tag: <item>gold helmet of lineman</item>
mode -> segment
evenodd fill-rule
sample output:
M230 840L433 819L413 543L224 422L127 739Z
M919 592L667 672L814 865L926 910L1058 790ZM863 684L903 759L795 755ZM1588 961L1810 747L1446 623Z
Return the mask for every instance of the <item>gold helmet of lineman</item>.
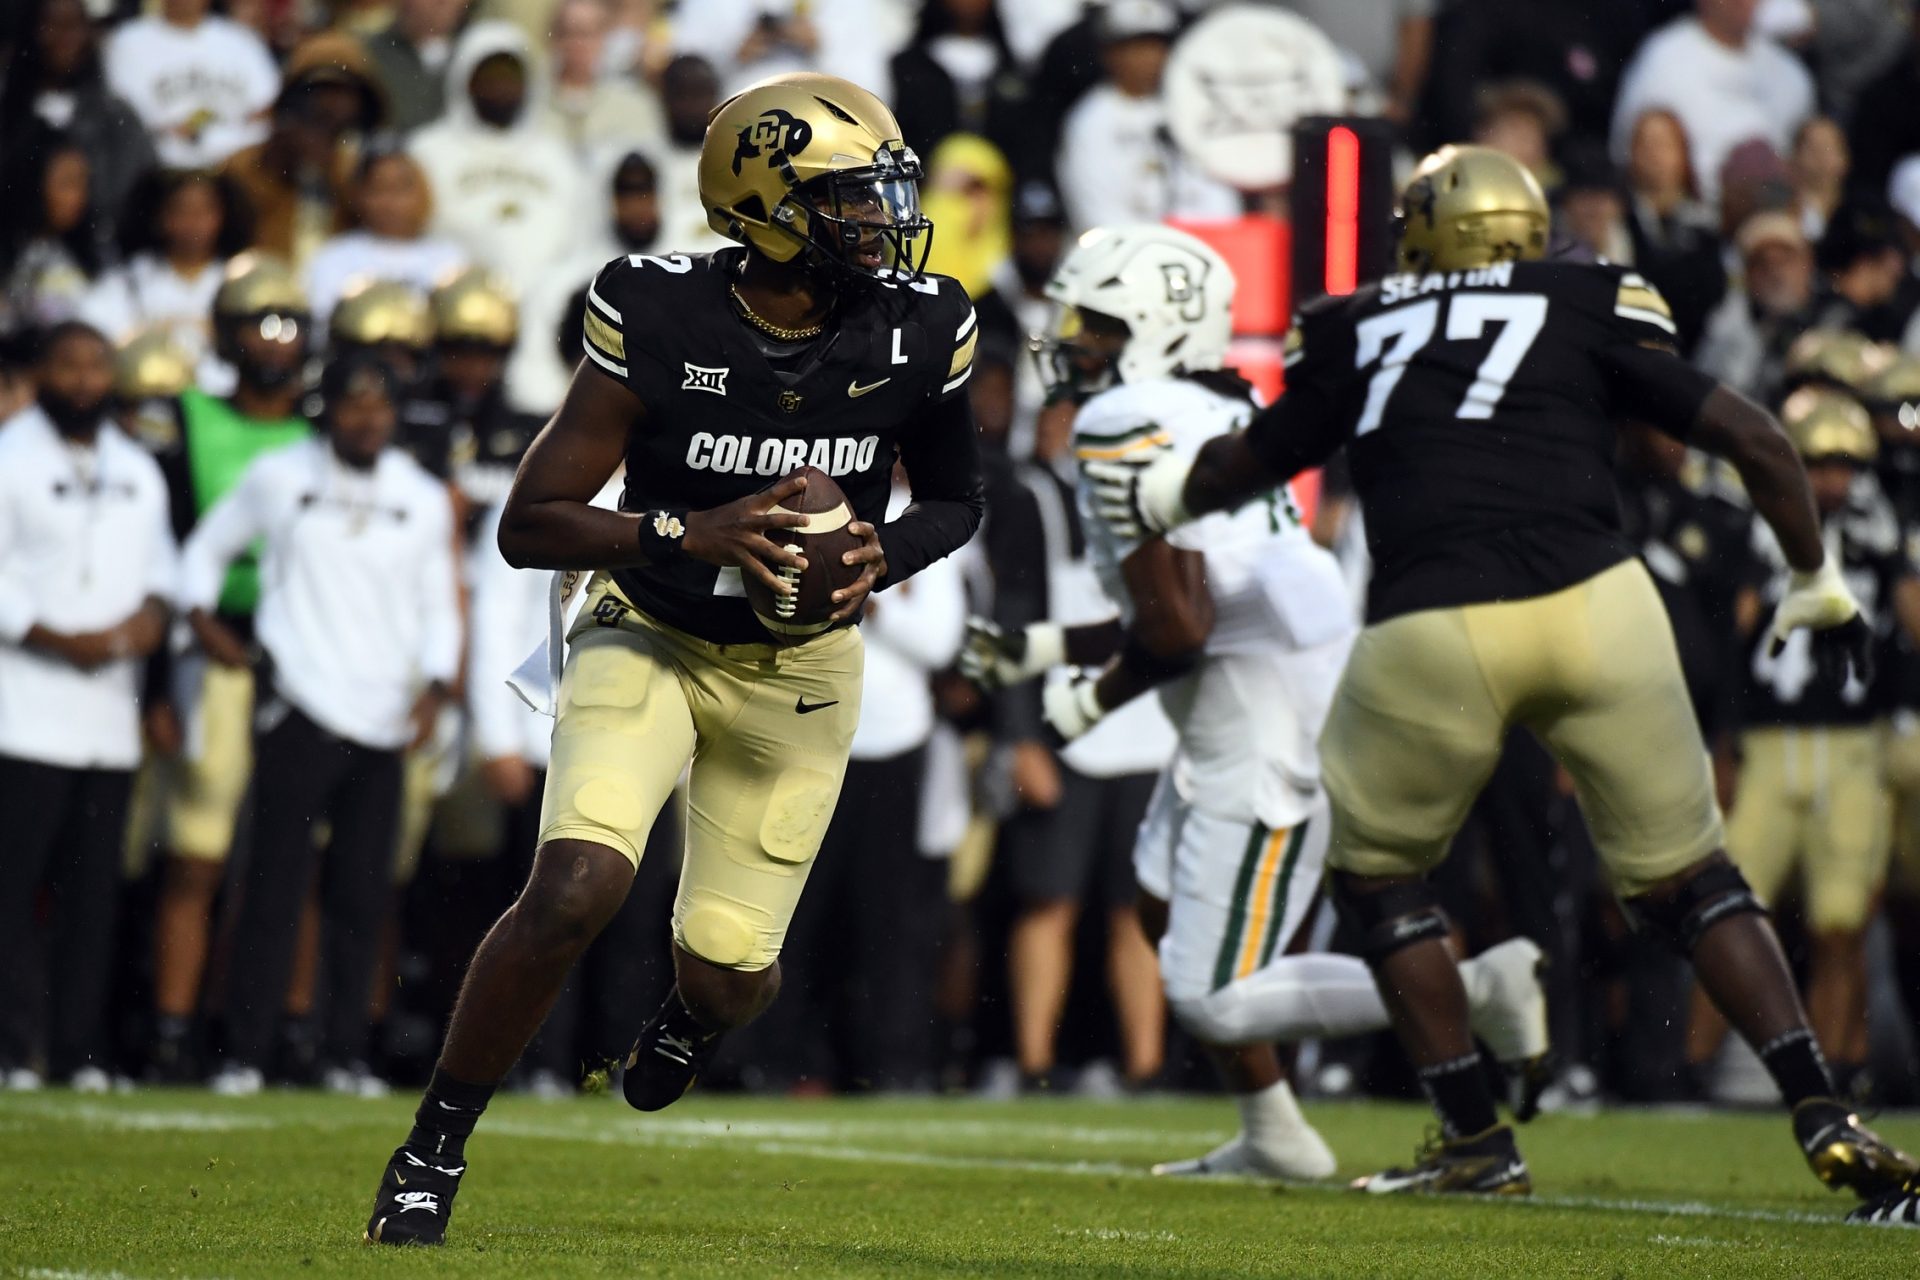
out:
M885 267L915 278L922 272L931 242L932 223L920 212L918 185L923 173L920 160L904 142L894 114L877 96L847 81L819 73L797 72L762 80L722 103L710 117L699 163L699 192L712 228L779 263L799 262L827 271L869 278Z
M454 274L434 289L429 299L434 339L439 342L463 342L511 348L518 336L518 311L512 291L502 280L481 268L470 268Z
M1860 402L1844 392L1808 385L1790 395L1782 407L1781 417L1788 433L1800 455L1807 460L1844 459L1863 465L1872 463L1878 452L1878 439L1867 411Z
M1894 350L1857 332L1829 329L1813 329L1801 334L1789 347L1784 364L1784 373L1789 384L1819 383L1842 388L1860 395L1893 360Z
M138 332L119 347L115 357L114 388L117 396L130 403L176 397L193 384L195 373L193 357L166 329L155 327Z
M283 387L297 378L308 348L308 298L292 268L281 258L253 251L236 256L228 264L212 305L215 353L238 369L242 381L263 387ZM242 341L243 331L251 331L259 341Z
M397 281L363 279L350 283L329 319L329 333L334 341L366 346L396 344L419 352L431 345L435 335L435 323L426 297L413 286Z
M1415 273L1473 268L1504 261L1538 259L1546 255L1550 218L1546 197L1537 180L1522 164L1505 154L1484 146L1448 145L1422 159L1402 192L1398 217L1399 232L1398 262L1401 270Z

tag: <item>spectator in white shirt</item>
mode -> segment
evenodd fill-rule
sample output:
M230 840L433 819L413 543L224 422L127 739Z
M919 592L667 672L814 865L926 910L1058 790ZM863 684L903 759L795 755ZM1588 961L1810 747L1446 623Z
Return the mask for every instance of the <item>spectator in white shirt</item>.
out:
M149 175L135 188L128 205L139 213L121 221L122 266L107 272L81 301L80 315L119 344L140 331L162 329L197 362L212 352L212 302L224 277L227 261L250 243L251 229L244 199L230 180L207 171L159 171Z
M553 14L550 42L554 81L552 95L545 109L545 122L565 139L580 160L586 161L610 144L650 144L658 139L664 127L660 106L652 91L624 74L606 74L606 46L612 16L606 0L563 0Z
M716 68L729 95L760 79L801 70L826 72L877 91L883 88L887 57L905 39L907 14L875 0L702 0L678 5L672 21L672 44L675 54L698 54Z
M263 140L267 132L266 113L280 90L280 73L263 39L249 28L209 12L212 0L161 0L157 15L133 18L116 29L105 46L104 65L108 87L132 106L146 126L162 164L182 168L214 167L238 150Z
M861 710L842 794L789 931L783 955L784 990L763 1031L774 1070L825 1079L838 1089L913 1090L933 1084L933 981L945 917L945 862L921 854L919 833L928 744L936 724L930 677L953 661L963 639L966 607L961 567L949 558L935 563L869 606L861 631L866 647ZM911 493L896 477L888 518L907 508Z
M105 1027L118 873L132 775L140 759L139 696L142 662L164 639L175 565L165 483L154 459L111 424L112 348L96 329L71 321L49 331L38 364L38 401L0 425L0 831L7 833L0 863L0 1084L31 1088L41 1041L50 1074L87 1090L107 1087ZM43 954L35 908L43 886L52 902L51 955Z
M246 648L213 614L227 566L257 540L261 544L262 592L255 625L266 663L264 691L256 700L253 852L244 878L228 1001L228 1059L211 1084L227 1093L257 1092L287 988L296 920L315 874L314 831L326 823L332 835L320 867L326 1007L321 1051L330 1087L366 1092L378 1087L365 1066L369 998L380 932L387 914L400 808L403 752L428 737L458 669L461 645L451 504L445 487L391 445L399 383L388 365L361 355L330 364L321 382L325 435L258 457L194 530L184 553L180 602L202 647L218 662L245 663Z
M1648 36L1626 69L1615 103L1611 145L1617 162L1626 163L1634 124L1650 107L1670 109L1687 132L1703 200L1718 204L1721 166L1738 144L1758 138L1782 154L1788 150L1796 130L1814 111L1814 83L1805 68L1791 53L1753 29L1756 0L1697 0L1697 15L1677 19Z
M402 150L373 151L360 161L349 195L349 207L356 226L324 242L307 267L307 288L316 321L324 326L348 285L365 280L389 280L407 284L425 293L466 266L466 252L450 239L426 234L434 213L432 195L420 163Z
M523 31L509 22L490 20L474 23L458 39L448 70L448 107L443 119L416 132L408 146L426 173L434 202L433 231L458 243L474 263L502 275L522 294L573 243L582 181L581 167L566 144L541 118L549 91Z
M1172 37L1178 27L1178 12L1165 0L1112 0L1100 13L1098 22L1105 79L1081 98L1065 119L1056 167L1061 194L1073 225L1082 229L1103 225L1162 221L1170 216L1233 218L1243 206L1235 191L1207 177L1180 153L1169 134L1161 84Z
M656 159L662 228L660 242L664 251L692 253L709 252L731 243L711 227L698 191L698 164L707 121L720 101L720 82L711 64L697 55L682 55L671 60L661 78L662 103L666 114L666 139Z

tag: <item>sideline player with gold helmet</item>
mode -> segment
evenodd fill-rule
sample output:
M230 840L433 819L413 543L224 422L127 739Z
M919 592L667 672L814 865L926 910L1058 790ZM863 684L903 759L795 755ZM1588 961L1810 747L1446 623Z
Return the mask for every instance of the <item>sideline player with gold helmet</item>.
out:
M189 1046L208 946L212 907L233 840L235 821L252 769L251 730L256 652L252 623L260 588L260 567L250 553L229 568L218 603L192 649L174 665L170 702L152 708L154 719L181 726L167 737L184 745L165 769L166 859L156 911L155 1031L148 1070L156 1079L179 1082L194 1077ZM237 373L233 393L223 397L189 385L177 397L178 438L160 443L155 452L169 485L176 536L183 542L203 514L228 492L254 457L307 437L312 430L298 408L311 338L307 297L287 264L269 255L248 252L232 259L212 305L215 350Z
M587 596L566 643L538 851L527 886L475 955L415 1127L383 1176L366 1235L382 1243L440 1243L465 1164L464 1143L497 1084L527 1044L575 960L624 898L656 814L686 771L688 841L672 920L676 986L627 1055L623 1090L632 1106L657 1111L690 1089L724 1033L753 1019L778 992L780 946L839 794L860 710L863 656L858 626L872 596L964 544L982 516L982 472L965 391L978 332L972 306L958 283L923 271L931 228L918 206L920 164L882 100L833 76L798 72L761 81L719 105L709 122L698 171L701 198L713 228L739 244L712 254L667 253L616 257L592 281L583 328L586 354L558 412L529 449L501 515L498 547L512 564L558 569ZM831 476L851 508L835 516L860 544L842 557L858 578L835 591L832 625L801 640L769 633L744 596L746 577L787 595L779 570L806 568L775 536L810 519L780 507L807 487L803 466ZM887 520L895 462L909 473L913 505ZM626 480L617 512L590 505L622 463Z
M1289 341L1286 394L1246 426L1188 453L1088 466L1094 506L1111 525L1154 533L1242 503L1346 448L1374 562L1366 619L1322 734L1324 778L1333 813L1328 861L1331 896L1354 930L1443 1130L1413 1164L1361 1180L1367 1192L1527 1193L1531 1176L1480 1068L1446 917L1426 875L1441 859L1514 724L1530 727L1571 774L1610 882L1639 924L1691 959L1703 987L1759 1054L1792 1110L1793 1133L1816 1176L1869 1198L1895 1194L1920 1164L1881 1141L1839 1099L1772 929L1753 890L1728 858L1706 753L1657 591L1620 530L1614 462L1617 419L1639 420L1731 460L1789 568L1769 644L1804 643L1827 675L1869 670L1872 633L1822 535L1806 470L1775 418L1677 356L1670 309L1645 279L1614 264L1546 260L1548 209L1538 185L1517 162L1485 147L1445 147L1420 163L1402 195L1400 273L1302 308Z

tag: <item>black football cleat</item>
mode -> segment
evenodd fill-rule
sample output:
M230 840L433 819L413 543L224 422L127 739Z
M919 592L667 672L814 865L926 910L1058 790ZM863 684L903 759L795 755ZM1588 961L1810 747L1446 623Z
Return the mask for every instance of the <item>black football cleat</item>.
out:
M628 1103L639 1111L652 1112L666 1108L691 1089L716 1052L723 1033L705 1029L688 1013L676 989L644 1028L624 1064L623 1093Z
M1869 1200L1854 1209L1847 1217L1847 1222L1867 1225L1920 1228L1920 1177L1910 1178L1895 1188Z
M1351 1188L1373 1194L1451 1194L1511 1196L1531 1194L1530 1175L1509 1127L1501 1125L1471 1137L1446 1141L1435 1132L1416 1153L1415 1164L1409 1167L1393 1168L1354 1181Z
M1797 1105L1792 1112L1793 1132L1813 1173L1831 1189L1849 1188L1863 1200L1872 1201L1899 1191L1904 1186L1920 1178L1920 1162L1884 1141L1864 1125L1846 1104L1830 1098L1809 1098Z
M365 1232L366 1242L378 1244L436 1246L444 1243L454 1197L466 1168L464 1161L449 1163L446 1158L402 1145L389 1160L376 1195L376 1202Z

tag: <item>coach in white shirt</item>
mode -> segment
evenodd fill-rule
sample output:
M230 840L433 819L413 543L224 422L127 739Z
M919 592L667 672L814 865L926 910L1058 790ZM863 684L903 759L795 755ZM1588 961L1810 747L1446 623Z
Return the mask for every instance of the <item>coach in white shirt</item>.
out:
M326 1065L371 1088L365 1069L368 1000L380 930L386 915L400 804L402 753L428 735L459 666L461 643L451 507L445 486L391 446L400 384L390 367L363 354L330 364L321 383L324 435L257 458L191 534L183 556L181 603L203 648L217 661L245 663L245 647L213 614L227 566L257 539L261 546L262 590L255 623L270 682L256 700L252 858L245 872L228 1004L228 1061L212 1082L223 1093L257 1091L288 981L295 923L314 873L313 832L325 821L332 837L320 866L327 992L322 1049Z
M131 778L140 758L139 699L142 661L164 638L175 563L165 483L156 462L107 419L113 367L111 345L92 327L75 322L56 326L45 338L37 370L38 400L0 425L0 833L0 1084L31 1085L39 1078L30 1068L45 1017L45 1056L52 1074L86 1088L104 1088L104 1016L111 964L115 891ZM42 886L50 890L53 907L51 956L40 954L34 909Z

